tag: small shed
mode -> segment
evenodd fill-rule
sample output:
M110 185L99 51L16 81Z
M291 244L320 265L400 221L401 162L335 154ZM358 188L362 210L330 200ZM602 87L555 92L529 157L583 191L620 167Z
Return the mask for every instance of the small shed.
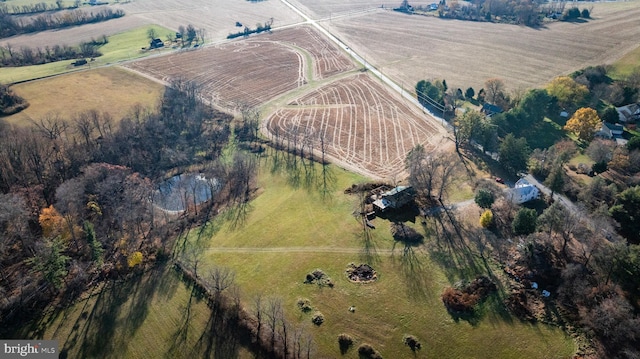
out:
M157 38L154 38L150 43L150 48L153 49L157 48L164 47L164 43L161 39Z
M373 202L374 207L376 210L385 211L390 208L395 209L399 208L407 204L413 200L415 196L415 190L410 186L397 186L391 190L381 194L380 198Z

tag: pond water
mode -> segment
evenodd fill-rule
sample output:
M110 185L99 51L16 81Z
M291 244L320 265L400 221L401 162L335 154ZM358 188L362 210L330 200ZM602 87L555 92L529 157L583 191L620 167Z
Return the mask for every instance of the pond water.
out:
M184 173L170 178L163 182L154 193L154 203L164 210L181 212L190 206L199 204L211 199L213 195L219 188L219 182L215 179L207 179L202 173Z

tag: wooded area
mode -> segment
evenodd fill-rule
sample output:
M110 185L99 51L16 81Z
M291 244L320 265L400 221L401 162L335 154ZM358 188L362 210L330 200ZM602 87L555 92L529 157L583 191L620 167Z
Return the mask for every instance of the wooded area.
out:
M221 202L231 206L247 203L257 164L250 156L238 152L223 160L220 156L229 139L231 117L201 103L197 86L192 83L178 80L171 84L157 109L134 107L128 116L116 123L108 113L93 111L80 113L68 120L52 116L38 120L28 127L11 127L4 123L0 127L0 190L0 227L5 235L0 245L0 291L7 299L0 304L0 318L3 323L1 334L7 336L28 318L36 316L45 305L70 302L90 286L109 279L125 278L145 263L166 259L170 252L175 229L195 220L193 216L208 217ZM156 207L153 200L158 183L172 174L188 169L200 171L209 178L215 178L218 185L216 198L199 207L189 205L186 214L180 217Z

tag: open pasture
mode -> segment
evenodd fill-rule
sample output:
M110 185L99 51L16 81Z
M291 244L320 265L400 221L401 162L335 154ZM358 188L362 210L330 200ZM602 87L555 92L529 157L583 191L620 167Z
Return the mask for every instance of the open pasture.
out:
M317 151L321 149L321 138L325 144L325 152L338 163L348 168L375 178L393 179L404 170L404 157L415 145L422 144L430 151L447 144L446 133L442 127L424 115L414 112L413 108L388 91L378 82L366 74L360 74L335 81L303 96L289 103L286 107L276 110L266 121L265 127L273 137L280 141L296 141L300 144L306 143Z
M87 71L83 71L51 78L19 84L12 87L16 93L29 101L30 105L27 109L3 119L10 123L18 125L29 125L31 120L38 122L43 118L59 116L66 120L71 120L75 114L89 110L96 110L100 112L107 112L112 116L113 120L118 121L128 113L134 105L140 104L144 107L155 107L162 96L164 87L156 82L120 68L110 67Z
M439 19L435 17L408 15L391 11L377 11L364 16L349 18L338 18L322 23L357 52L398 83L404 83L407 88L412 87L421 79L446 79L450 88L481 88L487 79L496 77L503 79L508 88L513 89L541 86L556 76L569 73L587 66L613 63L620 57L638 47L640 32L637 20L640 16L640 0L618 3L594 4L593 19L583 23L556 22L537 29L514 25Z
M258 106L286 92L302 86L309 82L311 76L321 78L355 68L350 60L334 46L309 27L294 28L261 35L255 37L191 51L185 51L167 56L144 60L128 64L127 66L165 81L180 77L195 81L203 87L203 94L215 104L231 110L241 104ZM312 74L307 74L308 60L313 67Z

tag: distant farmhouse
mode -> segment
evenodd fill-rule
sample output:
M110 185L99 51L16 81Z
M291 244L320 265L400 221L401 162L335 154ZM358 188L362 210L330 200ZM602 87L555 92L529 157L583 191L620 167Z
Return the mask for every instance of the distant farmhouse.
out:
M486 103L485 102L482 106L481 112L487 116L490 117L494 115L494 114L498 114L503 112L502 108L494 104Z
M624 130L624 126L617 124L611 124L603 121L602 127L596 134L596 136L612 140L615 140L618 145L625 145L628 141L622 137Z
M397 209L407 204L413 200L416 194L414 189L410 186L399 186L387 192L381 194L379 198L373 202L374 207L375 209L383 212L389 209Z
M539 198L540 192L537 187L531 184L523 178L517 181L514 188L510 190L507 194L508 199L515 203L520 204Z
M154 38L150 43L150 49L152 49L164 47L164 43L161 39L157 38Z

